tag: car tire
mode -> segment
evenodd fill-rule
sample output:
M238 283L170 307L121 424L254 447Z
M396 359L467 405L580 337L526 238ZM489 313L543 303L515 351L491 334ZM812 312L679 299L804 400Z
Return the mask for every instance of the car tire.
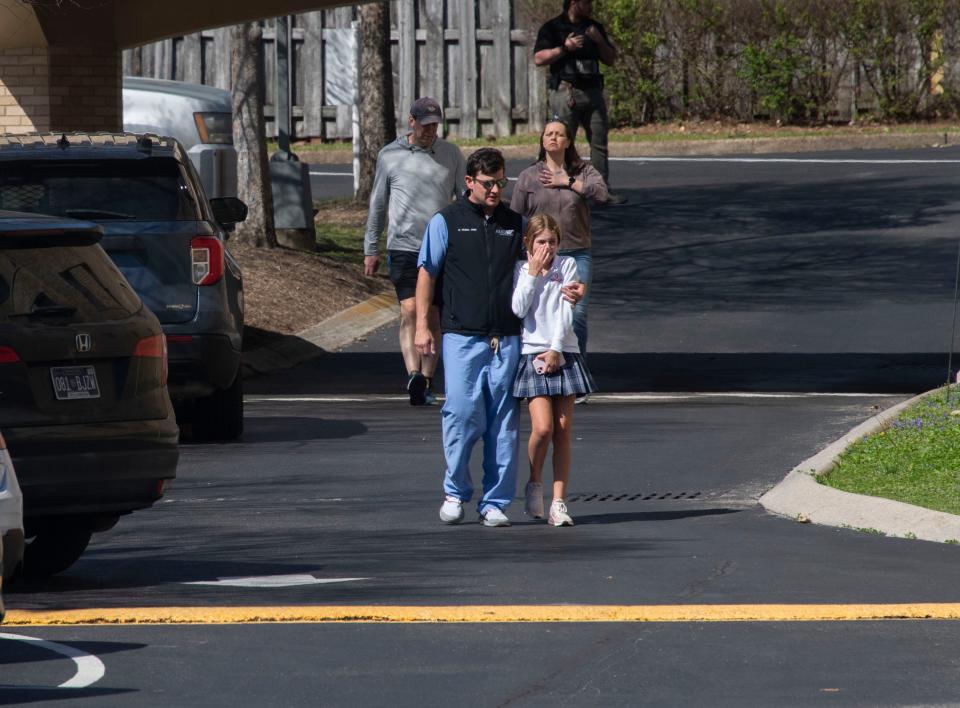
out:
M243 380L239 370L233 382L227 389L218 390L209 396L196 401L193 412L192 428L195 438L199 440L226 441L236 439L242 434L244 425Z
M92 533L90 526L82 521L66 521L46 524L40 528L32 538L28 538L26 543L22 571L23 577L38 578L50 576L64 571L76 562L88 546Z

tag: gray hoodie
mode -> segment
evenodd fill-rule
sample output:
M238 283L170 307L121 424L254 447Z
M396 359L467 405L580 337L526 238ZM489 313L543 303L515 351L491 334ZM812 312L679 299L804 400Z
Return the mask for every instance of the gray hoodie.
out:
M427 222L434 214L460 195L465 188L466 163L459 148L438 137L428 150L409 144L406 134L384 147L378 155L374 184L370 199L364 246L364 255L377 255L379 238L388 214L387 235L387 250L419 252Z

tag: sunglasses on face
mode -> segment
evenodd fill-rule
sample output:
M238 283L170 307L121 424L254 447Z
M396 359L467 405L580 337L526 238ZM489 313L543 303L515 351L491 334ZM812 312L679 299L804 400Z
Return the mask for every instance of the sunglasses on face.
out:
M508 179L504 178L497 180L480 180L473 178L473 181L482 186L485 190L490 191L495 185L501 189L506 187L508 183Z

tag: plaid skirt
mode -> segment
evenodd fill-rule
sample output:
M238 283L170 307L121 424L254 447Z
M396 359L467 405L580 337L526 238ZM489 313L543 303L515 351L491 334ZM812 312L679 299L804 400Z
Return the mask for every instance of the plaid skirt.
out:
M555 396L580 395L597 392L597 387L581 355L573 352L563 352L565 363L557 372L549 375L537 374L532 363L537 354L521 355L518 370L513 389L513 395L518 398L529 398L539 396Z

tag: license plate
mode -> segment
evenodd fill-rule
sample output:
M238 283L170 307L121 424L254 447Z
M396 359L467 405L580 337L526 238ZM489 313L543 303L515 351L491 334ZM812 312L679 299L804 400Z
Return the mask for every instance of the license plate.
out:
M100 397L100 393L95 368L91 366L75 366L71 367L51 367L51 376L55 395L58 400L92 399Z

